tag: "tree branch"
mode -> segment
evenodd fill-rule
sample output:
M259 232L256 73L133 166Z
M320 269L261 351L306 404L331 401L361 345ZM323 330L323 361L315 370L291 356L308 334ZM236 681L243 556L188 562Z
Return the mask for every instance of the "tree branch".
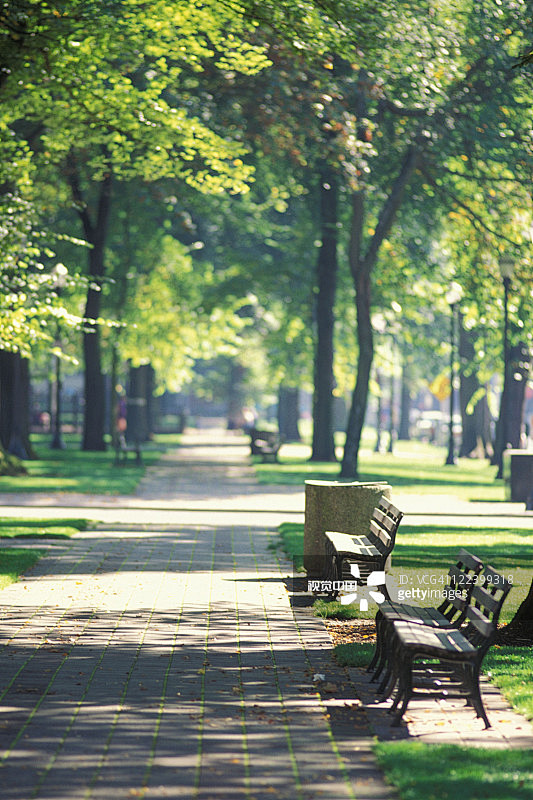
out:
M370 266L375 262L379 249L390 230L402 201L405 189L410 178L420 161L420 152L418 144L412 144L407 149L402 166L395 180L390 193L381 210L375 232L371 239L369 247L364 259L366 264Z
M70 151L66 160L66 177L71 189L73 199L76 205L76 211L80 217L87 241L94 244L94 227L92 223L87 205L84 198L80 183L80 179L77 162L74 153Z
M503 240L515 247L521 247L521 244L503 235L492 228L484 221L482 217L478 214L466 203L454 193L446 187L439 185L423 164L420 164L420 170L430 185L441 195L450 199L461 208L466 211L474 226L482 229L499 239Z

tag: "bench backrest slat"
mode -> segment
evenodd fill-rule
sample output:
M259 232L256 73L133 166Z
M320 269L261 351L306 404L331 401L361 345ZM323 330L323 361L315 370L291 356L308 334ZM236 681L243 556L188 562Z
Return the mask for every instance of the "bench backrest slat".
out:
M495 626L493 622L479 609L474 606L469 606L467 610L466 618L469 626L479 633L480 633L483 638L487 638L493 633ZM473 631L472 629L471 634L468 638L472 638Z
M370 521L368 538L383 555L388 555L392 550L394 546L396 534L403 515L387 498L382 497L378 505L374 510Z
M464 621L472 590L483 567L483 562L478 558L461 547L458 553L456 563L451 565L448 571L449 582L444 590L444 599L438 607L439 612L443 614L453 625L459 625Z
M369 529L369 538L376 548L382 552L390 550L392 537L388 531L384 530L371 518Z
M481 574L479 583L475 584L471 592L470 601L466 615L466 625L462 630L465 636L482 652L486 651L495 635L499 618L503 604L512 586L504 577L490 566L485 566Z
M394 519L384 514L378 506L374 511L372 518L379 525L387 530L392 531L396 527L397 523Z

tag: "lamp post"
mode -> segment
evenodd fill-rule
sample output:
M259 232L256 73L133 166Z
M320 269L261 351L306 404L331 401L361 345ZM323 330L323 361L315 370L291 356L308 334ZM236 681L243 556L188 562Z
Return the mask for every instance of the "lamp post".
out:
M376 371L376 382L378 391L377 398L376 421L376 441L374 449L374 452L378 453L381 452L381 433L382 411L381 379L381 375L379 370Z
M394 330L391 333L391 363L390 386L390 393L389 432L389 439L388 452L393 453L395 431L394 418L394 408L395 400L394 389L395 385L394 380L395 379L394 372L394 365L395 367L394 356L395 345Z
M64 449L65 447L62 437L61 428L61 390L62 386L61 375L61 358L56 351L55 360L55 404L54 427L53 438L50 446L53 449ZM52 271L53 285L58 300L61 296L62 291L65 286L68 272L66 267L62 264L57 264ZM57 346L59 349L61 342L61 337L60 324L58 319L57 326Z
M509 373L509 354L508 331L508 305L509 291L514 269L514 262L509 256L502 256L499 261L499 266L503 284L504 292L504 317L503 340L503 385L500 416L500 439L498 451L498 467L497 478L503 478L503 454L507 446L508 417Z
M456 465L453 429L453 418L455 402L455 311L457 303L462 299L463 293L462 287L457 282L453 281L450 285L449 289L446 295L446 299L450 307L450 342L451 346L450 363L450 393L449 426L448 451L445 465Z

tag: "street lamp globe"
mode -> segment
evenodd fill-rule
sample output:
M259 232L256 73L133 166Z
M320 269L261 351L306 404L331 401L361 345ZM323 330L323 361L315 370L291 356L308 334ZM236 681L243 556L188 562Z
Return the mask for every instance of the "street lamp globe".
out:
M452 281L446 294L446 300L449 305L453 306L461 300L463 296L463 289L461 285L456 281Z
M67 268L61 263L57 263L51 272L53 278L53 282L54 288L60 290L65 287L67 278L68 272Z

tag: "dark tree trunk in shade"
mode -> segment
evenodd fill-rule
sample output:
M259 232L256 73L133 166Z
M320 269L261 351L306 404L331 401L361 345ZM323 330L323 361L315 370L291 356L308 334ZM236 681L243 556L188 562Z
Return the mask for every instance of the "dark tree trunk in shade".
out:
M485 387L480 384L474 361L475 355L475 344L472 332L465 331L463 325L459 324L459 355L461 367L460 371L459 400L462 425L462 436L459 457L466 457L476 455L486 457L490 448L490 415Z
M86 297L85 316L87 320L83 336L84 369L85 379L84 386L85 406L84 413L83 450L92 451L106 450L105 435L106 402L105 391L105 383L102 369L100 329L96 323L101 313L101 290L105 273L105 249L110 215L112 188L112 175L111 166L98 187L98 196L93 217L84 195L79 166L72 152L67 163L67 177L87 241L91 244L88 254L88 271L90 279Z
M513 448L519 448L521 444L522 429L524 422L525 391L531 367L531 358L527 346L522 342L509 348L508 362L500 407L500 411L496 429L494 461L501 467L502 452L509 446Z
M525 398L526 389L531 367L531 358L529 349L525 343L521 342L510 348L510 374L508 408L508 440L514 448L520 448L522 438L524 422Z
M0 351L0 439L3 450L24 460L34 458L35 454L30 442L30 387L29 364L27 359L22 358L20 354L6 351Z
M321 176L320 190L321 244L317 265L316 331L314 375L312 461L335 461L333 410L333 391L334 387L333 364L334 307L335 303L338 263L337 259L338 221L338 188L337 177L332 169L325 169Z
M357 327L359 350L356 381L347 426L346 437L340 477L358 480L358 455L367 406L370 376L373 358L373 334L371 320L372 297L371 288L371 275L381 246L392 226L410 179L419 162L419 153L416 145L410 145L406 150L403 163L380 213L374 233L364 251L365 194L363 190L353 193L349 254L350 266L356 295Z
M153 390L152 369L150 365L141 365L137 367L129 366L128 387L126 400L127 408L127 419L126 438L129 444L137 444L146 442L150 437L150 418L151 396Z
M243 410L245 397L244 382L246 371L245 367L240 363L233 361L230 365L230 369L228 379L228 403L227 424L228 430L234 430L242 428L245 423Z
M533 627L533 580L532 582L527 595L518 608L508 627L512 628L523 623L527 623Z

